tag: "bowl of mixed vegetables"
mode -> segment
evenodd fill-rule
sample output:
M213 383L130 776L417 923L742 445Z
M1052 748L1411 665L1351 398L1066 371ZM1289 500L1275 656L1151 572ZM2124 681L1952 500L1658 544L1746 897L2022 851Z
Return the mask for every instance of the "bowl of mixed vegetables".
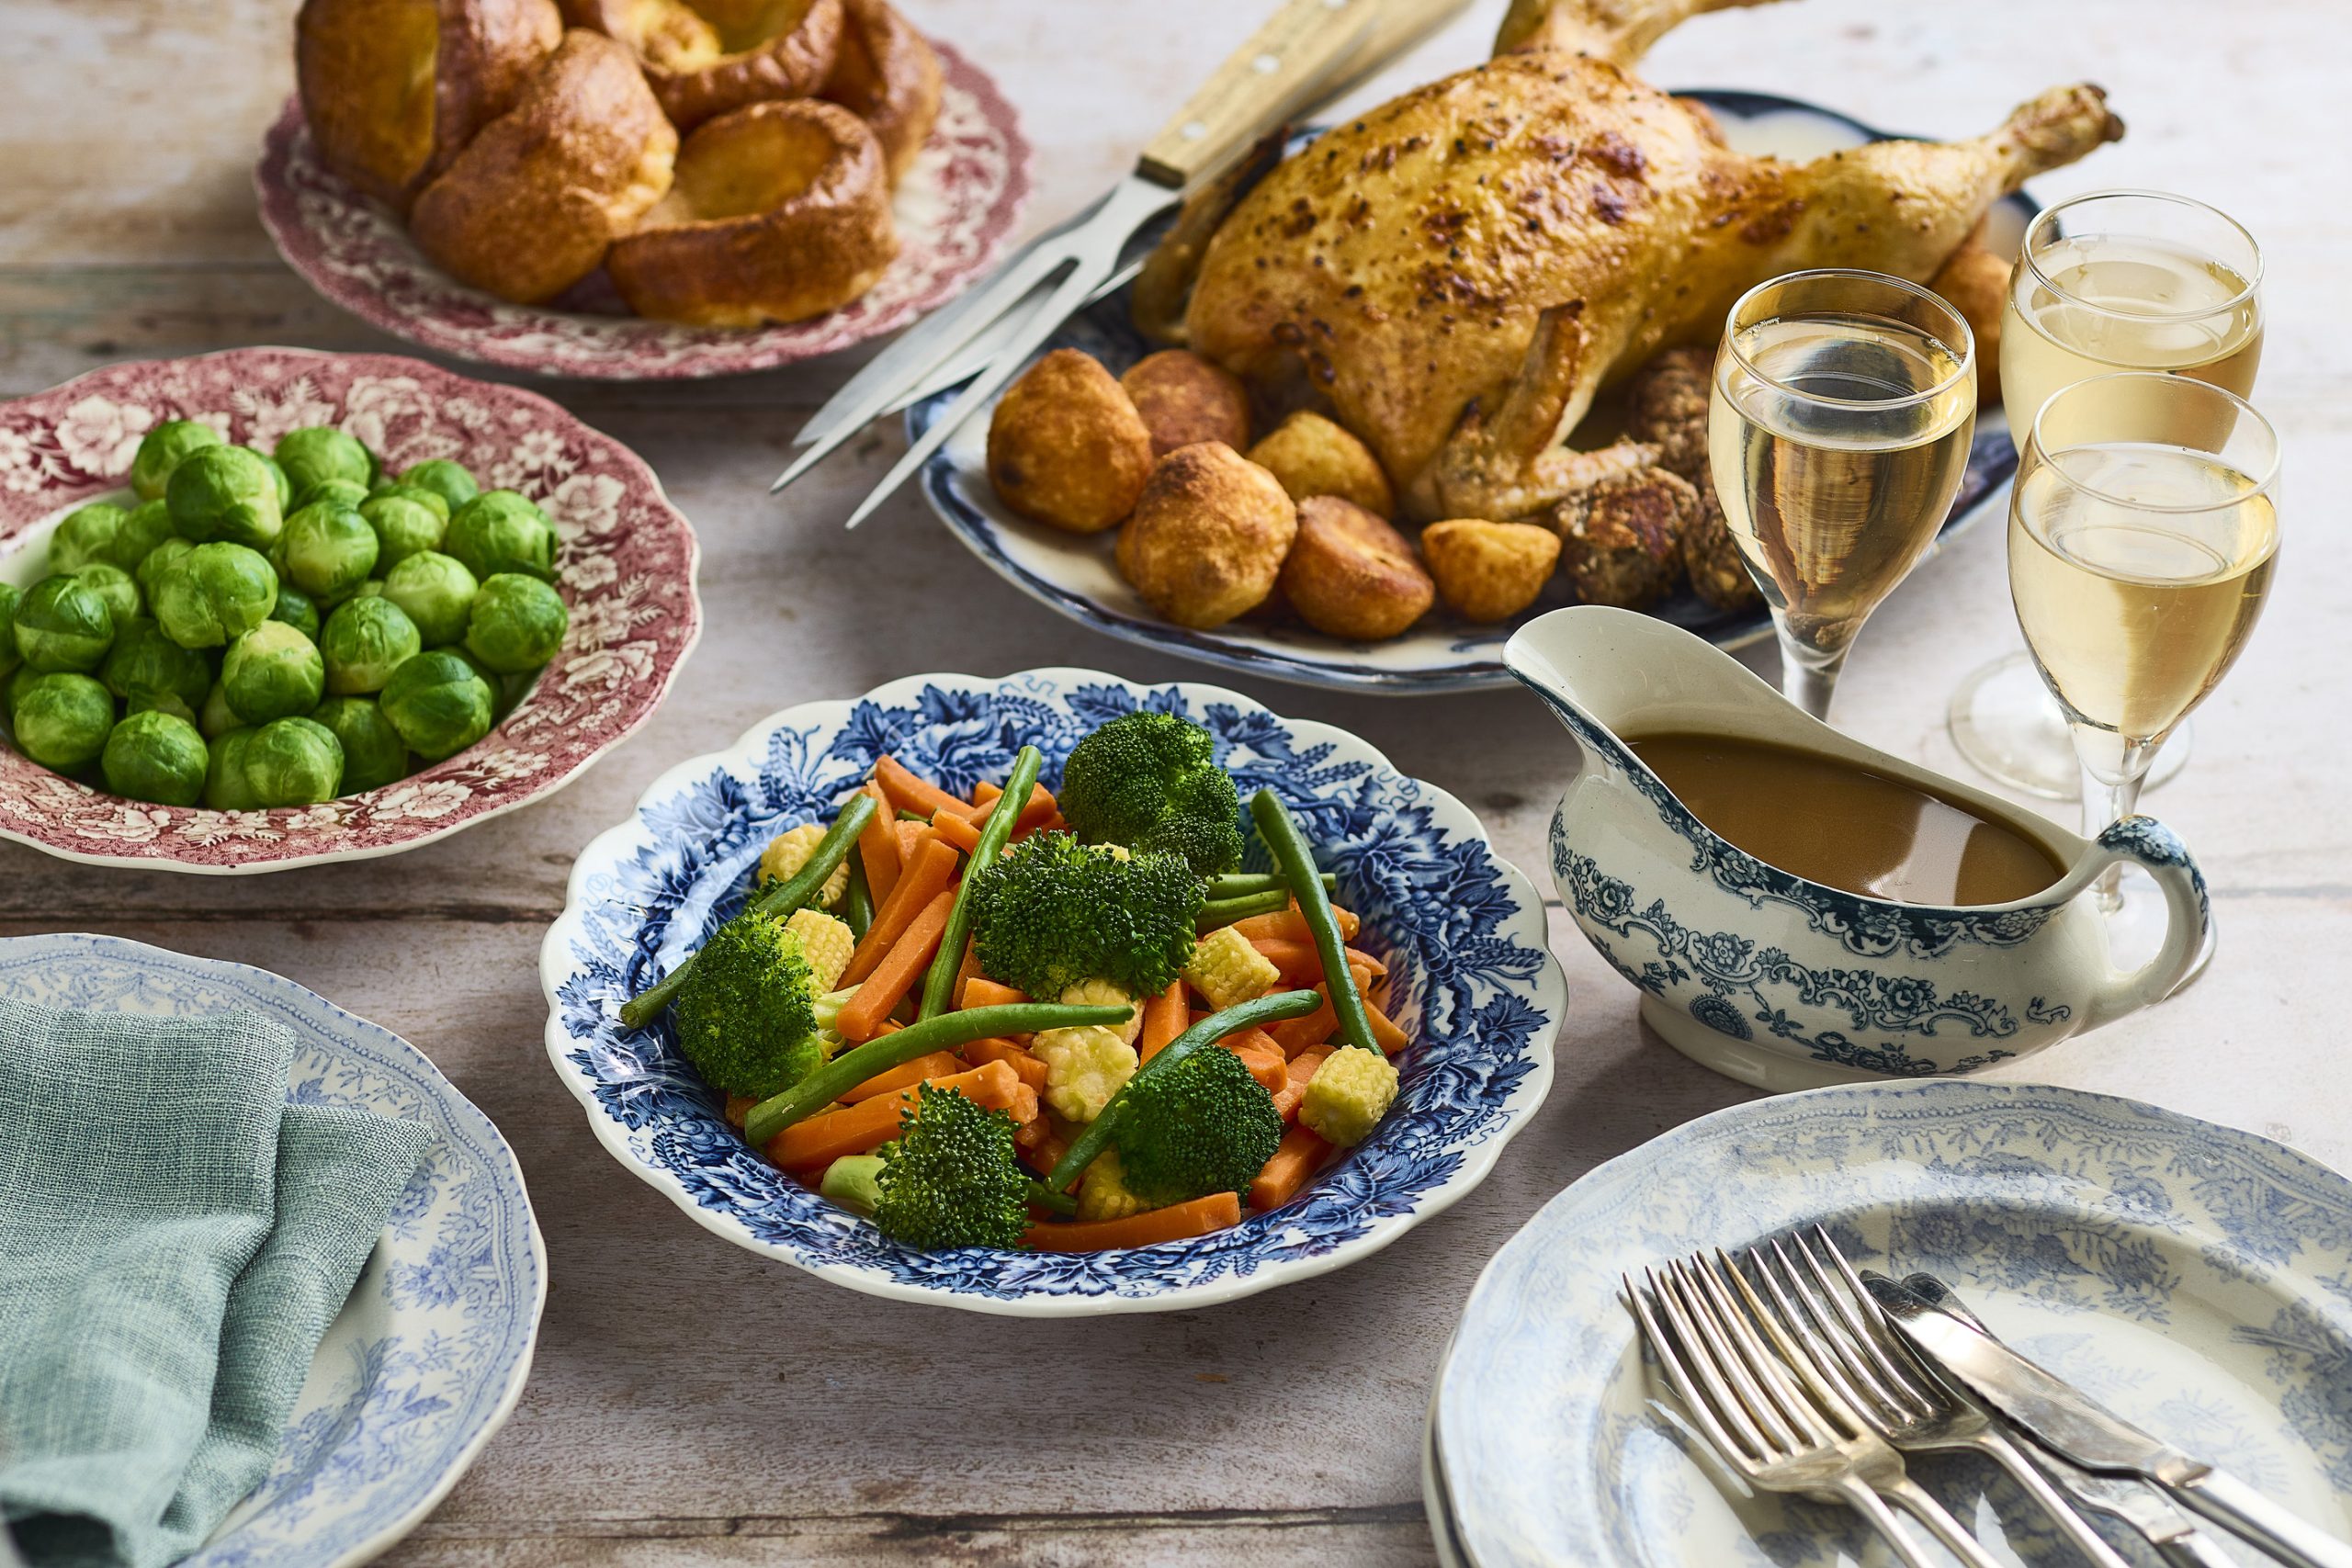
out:
M550 1057L610 1152L706 1226L739 1244L864 1291L1000 1313L1043 1315L1200 1306L1329 1269L1372 1251L1472 1189L1546 1090L1566 993L1532 886L1492 852L1470 811L1339 729L1282 718L1231 692L1193 683L1148 688L1088 671L1041 670L1001 679L913 676L851 703L811 703L757 726L727 752L682 764L582 855L543 953Z

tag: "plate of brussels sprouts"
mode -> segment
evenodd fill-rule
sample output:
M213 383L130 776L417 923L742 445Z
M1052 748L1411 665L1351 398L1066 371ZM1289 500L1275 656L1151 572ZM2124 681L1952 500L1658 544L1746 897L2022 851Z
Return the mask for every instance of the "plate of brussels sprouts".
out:
M548 1056L613 1156L718 1235L858 1291L1000 1314L1052 1316L1196 1308L1325 1272L1372 1253L1473 1190L1546 1095L1566 991L1534 887L1494 852L1471 811L1336 728L1283 718L1238 694L1201 683L1142 686L1091 671L1046 668L999 679L910 676L856 700L798 705L655 782L631 818L588 846L541 952Z
M267 348L107 367L0 411L0 835L84 862L236 874L398 852L551 792L650 716L699 632L694 536L641 459L535 394L469 380L412 359Z

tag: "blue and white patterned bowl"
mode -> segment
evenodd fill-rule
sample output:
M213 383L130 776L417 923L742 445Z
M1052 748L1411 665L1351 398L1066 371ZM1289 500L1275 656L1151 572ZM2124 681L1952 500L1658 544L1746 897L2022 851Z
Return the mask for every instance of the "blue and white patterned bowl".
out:
M101 935L62 934L0 940L0 996L54 1006L177 1016L250 1008L279 1021L297 1034L289 1100L356 1107L426 1123L437 1136L430 1155L393 1207L384 1235L320 1348L269 1475L182 1568L345 1568L378 1554L409 1530L441 1500L514 1409L528 1372L546 1292L547 1257L517 1164L497 1129L414 1046L275 974Z
M1043 668L996 680L944 674L907 677L851 702L805 704L755 726L725 752L687 761L655 782L629 820L595 840L574 866L566 907L542 949L549 1056L609 1151L707 1228L741 1246L863 1292L1004 1314L1048 1316L1199 1307L1321 1273L1374 1251L1473 1190L1551 1085L1553 1039L1566 1010L1566 982L1546 948L1544 910L1528 878L1495 856L1476 817L1451 795L1397 773L1365 741L1326 725L1283 719L1238 693L1193 682L1149 688L1091 671ZM1398 1021L1411 1032L1398 1103L1378 1131L1281 1209L1197 1241L1095 1254L909 1250L775 1171L722 1117L722 1103L678 1057L669 1028L631 1032L616 1022L619 1002L666 971L738 907L761 848L784 829L829 817L885 751L956 792L1006 774L1021 744L1039 746L1050 784L1073 744L1098 723L1140 705L1177 712L1205 725L1245 794L1270 785L1292 807L1389 970Z
M1454 1556L1479 1568L1684 1568L1692 1564L1822 1568L1888 1561L1858 1517L1840 1506L1773 1496L1734 1502L1686 1450L1650 1396L1619 1277L1661 1259L1825 1224L1856 1259L1898 1274L1924 1269L1949 1280L1997 1333L2154 1434L2226 1466L2324 1529L2352 1535L2352 1183L2294 1149L2132 1100L2045 1086L1966 1079L1826 1088L1735 1106L1681 1126L1594 1170L1544 1206L1489 1263L1472 1293L1432 1397L1430 1483L1454 1529ZM2021 1496L1962 1460L1918 1459L1912 1473L1940 1495L2004 1562L2072 1560Z

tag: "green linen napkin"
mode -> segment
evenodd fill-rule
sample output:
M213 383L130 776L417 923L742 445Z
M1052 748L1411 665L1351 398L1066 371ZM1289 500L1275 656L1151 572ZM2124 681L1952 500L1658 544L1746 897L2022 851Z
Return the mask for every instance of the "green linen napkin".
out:
M69 1011L0 1000L0 1510L33 1568L159 1568L193 1550L267 1471L314 1351L432 1137L428 1128L348 1108L284 1103L294 1038L286 1028L253 1012L176 1019Z

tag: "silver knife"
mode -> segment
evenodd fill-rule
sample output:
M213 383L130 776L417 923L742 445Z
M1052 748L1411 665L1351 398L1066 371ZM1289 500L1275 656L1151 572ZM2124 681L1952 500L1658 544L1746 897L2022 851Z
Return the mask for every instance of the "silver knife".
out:
M2352 1568L2352 1546L2313 1526L2226 1472L2161 1441L2107 1410L2063 1380L1892 1279L1871 1273L1864 1278L1867 1288L1907 1341L1940 1369L1965 1384L2042 1445L2086 1469L2139 1475L2165 1488L2175 1498L2243 1535L2270 1554L2299 1568Z
M2234 1560L2225 1555L2154 1485L2141 1479L2102 1474L2080 1467L2054 1452L2036 1445L2027 1450L2028 1457L2079 1505L2123 1521L2178 1568L2239 1568ZM1939 1278L1925 1272L1909 1275L1901 1283L1930 1303L1990 1337L1996 1337Z

